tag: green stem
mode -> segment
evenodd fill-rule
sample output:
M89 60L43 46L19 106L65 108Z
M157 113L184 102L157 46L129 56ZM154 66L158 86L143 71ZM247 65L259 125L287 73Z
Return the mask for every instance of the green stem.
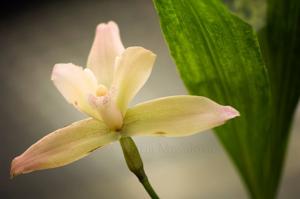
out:
M146 190L152 199L159 199L158 195L156 193L152 187L144 170L143 163L138 150L134 142L131 137L121 137L120 142L123 152L127 165L130 171L134 173Z

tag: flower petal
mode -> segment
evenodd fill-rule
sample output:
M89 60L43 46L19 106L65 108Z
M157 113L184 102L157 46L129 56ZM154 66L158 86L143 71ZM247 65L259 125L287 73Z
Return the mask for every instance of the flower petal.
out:
M95 77L92 72L88 69L83 69L83 68L70 63L66 64L57 64L54 66L51 78L59 91L65 97L68 102L72 104L79 110L86 113L91 116L97 119L101 120L101 117L96 110L93 109L88 102L88 94L95 93L97 86L97 81Z
M124 115L127 108L129 102L130 102L147 80L151 73L152 69L156 56L152 52L141 47L129 47L117 58L116 65L116 70L114 76L113 84L111 89L115 91L115 100L118 107Z
M87 155L94 150L118 139L119 135L109 131L105 124L103 122L91 118L82 120L49 134L34 144L21 155L17 157L12 161L11 168L11 177L21 174L28 173L33 171L58 167L66 165L79 159Z
M111 21L106 24L102 23L97 26L95 38L91 49L88 58L87 65L94 73L98 79L99 83L103 84L108 87L109 87L112 81L114 68L115 59L119 55L124 51L124 48L120 38L119 30L117 24Z
M191 135L201 131L216 127L223 124L228 120L233 118L239 116L239 112L229 106L223 106L205 97L193 96L174 96L170 97L162 98L146 102L129 109L126 114L122 133L129 136L138 135L159 135L171 137Z

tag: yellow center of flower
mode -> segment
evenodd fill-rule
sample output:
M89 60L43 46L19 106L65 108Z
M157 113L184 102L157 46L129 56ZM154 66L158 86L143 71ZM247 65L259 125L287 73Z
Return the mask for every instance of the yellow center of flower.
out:
M108 94L108 89L103 85L99 85L96 91L96 96L99 97L104 96Z

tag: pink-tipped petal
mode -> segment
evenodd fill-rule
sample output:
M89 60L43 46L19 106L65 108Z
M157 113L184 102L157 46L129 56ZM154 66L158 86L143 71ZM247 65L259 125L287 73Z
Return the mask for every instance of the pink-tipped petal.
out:
M75 161L87 155L94 150L118 139L119 135L109 130L103 122L91 118L83 120L74 123L69 126L57 130L47 135L29 148L22 154L14 159L13 160L11 166L11 175L12 177L17 175L27 173L38 170L60 167Z
M115 22L111 21L106 24L102 23L97 26L95 38L91 49L88 58L87 65L95 74L99 82L100 83L108 87L109 87L112 81L113 77L115 58L123 52L124 48L120 37L118 25Z
M154 135L171 137L184 136L190 135L216 127L222 125L228 120L233 118L239 115L237 111L232 107L220 105L213 101L207 98L199 96L174 96L170 97L161 98L142 103L137 105L132 108L128 109L124 119L124 123L122 133L129 136L138 135Z
M230 106L225 106L222 108L223 114L223 116L225 120L233 119L234 118L240 116L240 114L237 110Z

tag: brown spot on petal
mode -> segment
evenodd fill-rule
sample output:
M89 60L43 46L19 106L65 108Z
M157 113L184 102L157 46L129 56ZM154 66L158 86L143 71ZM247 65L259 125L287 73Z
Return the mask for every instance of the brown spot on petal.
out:
M167 133L165 132L156 132L153 134L160 135L165 135Z

